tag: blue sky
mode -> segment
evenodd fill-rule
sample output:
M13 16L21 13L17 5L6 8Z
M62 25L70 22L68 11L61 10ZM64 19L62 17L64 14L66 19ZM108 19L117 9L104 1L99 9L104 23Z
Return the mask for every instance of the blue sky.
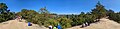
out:
M13 12L20 12L22 8L23 9L26 8L24 9L29 9L37 11L41 8L46 6L47 10L52 13L63 14L80 14L80 12L90 12L91 10L91 9L95 8L96 3L99 1L100 1L102 5L104 5L106 9L111 9L116 12L119 12L120 10L120 0L0 0L0 4L2 2L7 4L8 8L9 9Z

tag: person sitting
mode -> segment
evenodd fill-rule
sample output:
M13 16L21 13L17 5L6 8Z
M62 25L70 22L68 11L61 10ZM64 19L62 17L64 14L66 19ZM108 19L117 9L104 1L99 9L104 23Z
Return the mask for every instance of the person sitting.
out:
M50 24L49 29L52 29L52 26Z
M57 29L55 26L53 29Z
M29 22L28 21L28 26L32 26L33 25Z
M57 27L58 29L62 29L59 23Z

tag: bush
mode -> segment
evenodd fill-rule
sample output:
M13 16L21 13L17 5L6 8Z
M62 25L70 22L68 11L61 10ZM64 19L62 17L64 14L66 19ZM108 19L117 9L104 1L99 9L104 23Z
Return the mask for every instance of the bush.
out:
M117 13L110 13L109 15L109 19L117 22L120 23L120 15Z
M11 12L9 12L11 11L6 9L8 8L7 5L4 3L0 3L0 22L2 22L10 20L14 18L15 17L15 13Z
M60 18L58 19L57 19L62 27L64 29L64 28L68 28L72 26L71 25L72 21L70 19L64 18Z

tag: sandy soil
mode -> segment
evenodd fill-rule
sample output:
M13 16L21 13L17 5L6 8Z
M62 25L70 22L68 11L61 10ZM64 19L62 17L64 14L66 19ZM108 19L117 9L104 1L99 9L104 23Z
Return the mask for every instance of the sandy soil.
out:
M25 20L22 20L22 22L20 22L17 20L8 20L10 21L0 23L0 29L46 29L48 28L40 27L36 24L32 24L32 26L27 26L27 22L26 24Z
M81 25L69 28L66 29L120 29L120 24L118 24L118 23L108 19L104 18L103 18L99 20L101 20L102 21L95 23L93 23L89 26L82 28L80 28Z
M108 19L104 18L101 18L103 19L99 19L102 21L95 23L93 23L89 26L83 28L79 28L81 27L81 25L72 27L70 28L66 28L69 29L120 29L120 24L118 24L118 23ZM25 20L22 20L22 22L20 22L17 20L11 20L1 23L0 24L0 29L47 29L49 28L41 27L40 27L36 24L32 24L32 26L27 26L27 23L25 23Z

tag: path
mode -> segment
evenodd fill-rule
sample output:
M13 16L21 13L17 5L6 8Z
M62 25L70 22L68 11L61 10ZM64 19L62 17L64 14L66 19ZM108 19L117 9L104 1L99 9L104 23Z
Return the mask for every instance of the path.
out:
M79 27L81 26L76 26L69 28L66 29L120 29L120 24L118 24L118 23L108 19L104 18L101 18L103 19L99 19L102 21L95 23L93 23L89 26L82 28ZM32 26L27 26L27 22L26 24L24 19L23 22L19 22L16 20L11 20L1 23L0 24L0 29L47 29L49 28L41 27L40 27L36 24L32 24Z
M120 24L118 24L118 23L108 19L104 18L103 18L99 20L101 20L102 21L95 23L93 23L89 26L82 28L79 27L81 26L70 27L72 28L66 28L69 29L120 29Z
M9 20L9 21L1 23L0 24L0 29L45 29L47 28L40 27L36 24L32 24L32 26L27 26L27 22L26 24L25 20L22 20L22 22L20 22L17 20Z

